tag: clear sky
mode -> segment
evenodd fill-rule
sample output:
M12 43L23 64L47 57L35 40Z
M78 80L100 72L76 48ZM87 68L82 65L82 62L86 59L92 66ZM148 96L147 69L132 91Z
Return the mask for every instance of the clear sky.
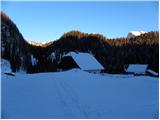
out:
M1 7L2 11L4 11L13 21L17 26L25 39L38 42L45 42L58 39L63 33L72 30L78 30L82 32L91 33L98 33L102 34L107 37L112 38L127 36L129 31L154 31L158 30L158 1L144 1L138 2L140 1L134 2L125 1L117 2L101 2L82 2L84 1L78 2L49 2L32 2L34 1L26 2L19 1L15 2L3 1Z

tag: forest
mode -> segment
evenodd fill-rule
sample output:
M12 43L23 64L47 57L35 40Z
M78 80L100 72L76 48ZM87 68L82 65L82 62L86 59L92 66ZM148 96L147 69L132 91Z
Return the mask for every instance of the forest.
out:
M124 67L130 64L148 64L148 68L149 68L157 72L159 71L159 31L152 31L133 38L128 39L127 37L119 38L110 39L100 34L92 34L85 33L75 30L70 31L64 34L58 39L45 44L40 45L30 44L23 36L18 29L16 25L5 13L1 12L1 52L2 58L6 59L6 60L10 61L11 67L13 72L19 71L21 69L25 70L27 73L44 72L53 71L57 71L59 63L64 55L71 51L82 52L90 53L103 65L105 69L104 71L108 73L120 73L124 71ZM37 60L37 64L32 64L32 56ZM54 57L53 55L54 52Z

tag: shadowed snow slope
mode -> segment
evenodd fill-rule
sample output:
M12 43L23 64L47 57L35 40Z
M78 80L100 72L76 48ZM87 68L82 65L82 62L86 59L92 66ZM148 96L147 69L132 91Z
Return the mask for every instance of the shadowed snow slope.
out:
M92 74L76 69L64 72L50 73L28 74L17 73L15 77L2 74L2 117L5 118L158 118L158 78L151 77L145 76L136 76L138 77L120 75L116 76L112 75L102 75Z
M1 59L1 68L2 74L5 73L11 73L12 72L11 67L9 61L5 60L6 59Z

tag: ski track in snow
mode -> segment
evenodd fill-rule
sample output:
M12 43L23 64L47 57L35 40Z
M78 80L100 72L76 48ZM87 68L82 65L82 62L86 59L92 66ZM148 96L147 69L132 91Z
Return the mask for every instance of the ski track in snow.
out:
M72 116L72 118L78 118L82 117L83 118L87 118L87 113L81 106L79 100L78 102L78 97L74 91L71 86L69 86L64 80L63 82L60 80L56 80L56 84L58 91L58 92L61 102L64 107L64 114L65 112L64 116L67 116L65 117L70 118ZM69 115L70 113L71 115Z

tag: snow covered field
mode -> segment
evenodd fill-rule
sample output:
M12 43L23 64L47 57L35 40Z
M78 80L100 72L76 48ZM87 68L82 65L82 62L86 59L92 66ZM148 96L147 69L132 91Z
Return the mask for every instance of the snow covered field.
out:
M17 73L16 76L12 76L6 75L2 73L2 118L158 118L158 82L159 82L158 78L151 77L147 76L140 76L112 75L101 75L88 73L77 69L73 69L65 72L32 74Z

